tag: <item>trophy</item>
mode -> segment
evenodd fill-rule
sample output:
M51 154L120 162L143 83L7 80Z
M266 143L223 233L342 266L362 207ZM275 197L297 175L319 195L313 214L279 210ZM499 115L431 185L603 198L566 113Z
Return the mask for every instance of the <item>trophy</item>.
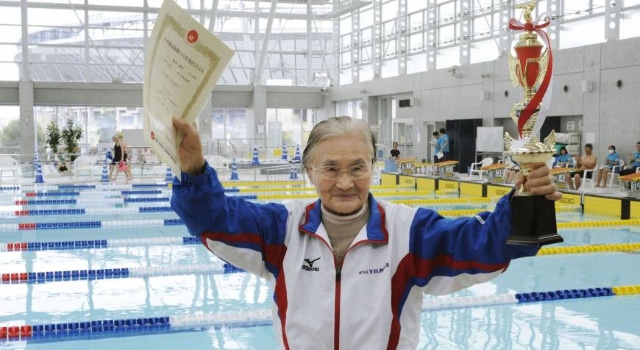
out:
M543 99L551 80L553 58L548 36L543 29L549 25L549 19L533 22L531 14L536 5L534 1L515 7L524 10L525 24L513 18L509 22L509 29L525 31L519 37L514 49L516 57L509 53L509 69L513 85L522 87L524 92L523 97L511 110L511 117L517 125L519 138L515 139L505 132L505 154L519 167L526 181L532 163L547 163L552 157L555 150L555 134L554 130L542 143L536 136L544 119L540 112ZM557 231L554 201L547 200L544 196L532 195L523 186L514 195L511 202L512 208L512 233L507 240L507 244L537 246L555 243L564 241ZM546 45L546 49L537 38L542 37Z

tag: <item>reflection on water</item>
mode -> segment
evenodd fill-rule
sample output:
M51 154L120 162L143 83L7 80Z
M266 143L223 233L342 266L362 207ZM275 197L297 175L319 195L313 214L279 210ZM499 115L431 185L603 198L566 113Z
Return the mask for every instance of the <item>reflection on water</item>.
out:
M48 230L29 232L2 232L0 243L23 241L36 242L105 239L145 239L133 245L98 249L60 250L31 252L0 252L0 273L30 271L88 270L109 268L158 269L158 274L150 277L0 285L0 326L20 324L36 324L147 317L227 314L247 310L268 310L272 302L272 290L267 281L245 273L224 274L210 273L179 273L174 267L219 266L223 263L200 245L154 244L154 239L186 236L187 232L183 226L154 227ZM426 311L422 313L419 349L637 349L640 342L640 296L627 296L554 301L513 305L472 306ZM516 260L509 267L507 272L490 282L472 287L443 298L504 295L522 292L563 290L640 284L637 270L640 254L609 252L603 253L550 255ZM278 348L272 326L260 326L213 328L176 333L38 344L22 342L0 343L1 349L155 349L250 349L269 350ZM580 245L640 242L640 229L623 227L619 228L585 228L561 231L566 246ZM576 220L576 212L560 213L559 221ZM139 213L133 211L119 215L126 220L138 217ZM436 209L468 209L466 205L453 205ZM32 218L28 221L51 221L48 217ZM171 273L163 275L167 268L172 268ZM425 300L433 300L433 296L425 296Z

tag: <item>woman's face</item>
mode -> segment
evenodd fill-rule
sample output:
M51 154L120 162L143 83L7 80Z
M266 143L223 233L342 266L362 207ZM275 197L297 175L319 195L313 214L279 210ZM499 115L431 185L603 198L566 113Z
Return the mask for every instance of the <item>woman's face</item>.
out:
M320 142L314 149L310 164L313 168L307 169L307 173L315 187L325 209L335 214L349 214L354 213L361 209L367 201L371 180L371 161L373 157L370 150L370 144L366 142L364 137L349 135L334 137ZM352 179L347 170L354 166L364 167L369 170L367 176L358 180ZM323 174L322 168L327 166L338 167L341 171L337 178L332 179Z
M567 153L566 149L561 149L560 152L562 155L566 155Z

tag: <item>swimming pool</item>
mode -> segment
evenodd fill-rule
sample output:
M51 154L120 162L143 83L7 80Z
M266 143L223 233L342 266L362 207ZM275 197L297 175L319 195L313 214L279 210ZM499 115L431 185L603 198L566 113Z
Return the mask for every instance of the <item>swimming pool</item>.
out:
M168 209L169 188L164 184L149 185L51 186L37 189L3 190L0 194L0 329L0 349L182 349L277 349L270 320L271 288L264 280L237 270L216 258L188 234L176 215ZM539 256L513 261L507 272L494 280L444 297L424 296L420 349L573 349L637 349L640 339L640 276L636 269L640 260L640 227L638 223L581 215L575 207L558 210L558 220L565 243L548 247ZM493 200L452 199L450 195L426 196L380 189L379 197L436 208L449 216L492 207ZM281 200L273 194L255 193L255 190L230 191L229 195L243 195L253 200ZM289 199L295 190L282 196Z

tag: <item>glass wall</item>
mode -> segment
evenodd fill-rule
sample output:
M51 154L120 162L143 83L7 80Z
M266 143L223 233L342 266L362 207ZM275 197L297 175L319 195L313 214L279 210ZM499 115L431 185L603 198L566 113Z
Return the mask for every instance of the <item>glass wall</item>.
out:
M76 0L27 2L26 23L21 23L21 1L0 1L0 80L18 80L21 74L27 74L22 80L68 82L141 83L143 77L144 43L153 28L162 0ZM212 2L179 0L178 4L229 46L236 53L218 82L223 85L250 85L255 82L296 86L325 86L327 81L318 81L315 76L331 76L332 58L332 20L322 16L331 10L331 3L279 2L275 9L271 29L267 31L272 3L263 1L219 0L216 12L211 9ZM27 49L28 70L19 72L24 60L22 50ZM28 36L23 39L21 25L27 25Z
M315 121L315 109L300 108L296 109L279 109L271 108L267 110L266 139L253 138L252 120L245 109L231 108L214 108L212 112L211 127L211 140L203 140L205 147L205 153L224 156L229 159L252 159L254 149L258 150L260 159L280 159L282 154L282 147L286 146L289 157L293 157L297 148L303 148Z
M250 85L258 82L265 85L325 86L329 83L342 84L423 71L429 68L442 68L460 64L462 43L469 39L468 63L494 60L499 53L501 11L514 3L497 0L462 1L457 0L409 1L405 0L349 1L280 1L275 7L273 21L269 21L271 1L220 0L215 2L179 0L178 4L235 51L235 55L220 79L221 85ZM29 74L23 79L36 81L127 82L138 83L143 80L144 42L153 28L161 0L49 0L45 1L27 1L26 22L22 24L21 1L0 1L0 79L16 81L23 74ZM559 2L560 9L552 17L560 29L557 41L561 49L604 42L607 6L621 6L620 39L638 36L639 1L576 0ZM547 1L539 0L533 17L550 12ZM21 72L20 67L23 62L23 49L27 50L28 68ZM26 25L27 38L22 37L22 25ZM210 7L214 2L219 5L215 11Z
M19 154L20 152L19 142L21 134L20 125L20 110L19 106L0 106L0 154ZM44 136L44 132L40 127L37 131L38 138L41 142Z
M68 119L72 119L75 124L82 128L82 136L79 141L81 154L103 154L106 150L112 146L112 137L118 132L127 129L142 129L142 108L114 107L68 106L37 106L33 109L36 122L36 128L41 129L46 131L48 124L52 121L56 123L60 129L64 127ZM45 136L45 140L39 140L38 149L41 152L47 148ZM129 140L130 144L135 140Z
M255 144L259 143L256 139L252 138L253 134L252 123L248 118L247 110L240 108L214 108L212 111L211 128L211 140L203 140L205 153L213 155L221 155L228 159L243 158L250 158L252 148Z
M302 108L291 109L285 108L271 108L267 110L267 155L276 158L280 157L285 148L289 160L295 155L296 150L302 152L314 123L315 119L315 110Z
M362 6L340 16L338 22L339 31L336 57L339 81L339 85L405 74L402 70L403 60L406 59L406 73L422 72L430 68L440 69L462 64L483 62L495 60L501 52L500 45L501 24L500 17L505 8L513 10L514 2L497 0L463 1L455 0L414 1L398 0L379 0ZM560 49L601 43L605 41L605 26L609 25L605 17L607 6L622 6L620 20L620 39L640 36L640 29L636 24L640 15L639 0L621 2L598 0L559 1L560 10L548 9L547 1L539 0L533 15L534 19L543 14L550 14L553 18L552 22L560 27L557 40ZM380 15L376 18L374 6L380 6ZM463 52L461 48L468 41L468 52ZM516 33L510 32L511 40L515 38ZM513 16L522 16L518 9ZM469 62L460 62L463 55ZM342 6L348 6L348 2L341 1ZM352 25L357 20L358 26Z
M336 116L349 116L353 118L359 119L363 119L362 104L362 100L358 99L356 100L340 101L336 102L335 106L336 110Z

